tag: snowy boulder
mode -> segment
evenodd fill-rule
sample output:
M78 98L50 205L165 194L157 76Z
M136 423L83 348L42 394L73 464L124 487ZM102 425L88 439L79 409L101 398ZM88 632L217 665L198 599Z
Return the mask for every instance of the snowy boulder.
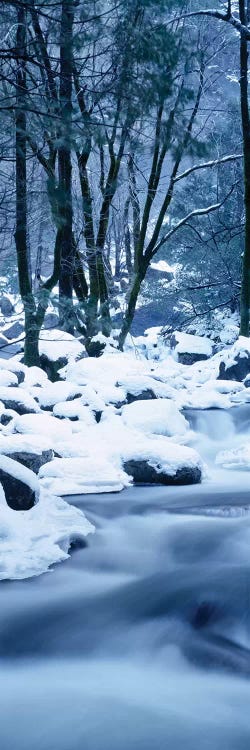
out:
M180 412L175 404L170 399L160 399L155 401L138 401L130 404L123 407L122 414L122 419L127 426L141 430L146 433L170 436L176 435L181 436L186 435L189 428L189 424L185 418Z
M178 360L182 364L191 365L198 361L207 360L213 353L212 343L208 338L189 334L177 331L176 331L171 335L170 344L171 348L174 349Z
M8 506L14 510L28 510L32 508L38 500L39 496L39 483L37 477L31 470L9 457L0 454L0 483L2 484Z
M42 465L52 460L54 456L53 451L50 446L51 441L47 438L40 435L25 436L18 434L4 435L0 434L0 455L3 454L22 464L37 474Z
M8 456L37 474L42 466L53 459L54 453L51 449L44 451L37 452L32 449L28 451L22 451L24 450L16 451L9 451L5 450L4 455Z
M60 419L68 419L72 421L77 421L82 420L85 427L92 426L97 422L92 412L88 406L83 405L81 398L70 401L62 402L57 403L53 408L53 414Z
M0 334L0 352L2 349L1 355L2 357L2 352L4 353L5 350L9 343L7 339L4 335Z
M6 360L7 359L3 360L0 359L0 370L5 369L15 374L20 385L23 382L25 378L25 374L27 373L28 369L25 365L21 363L18 359L19 355L16 357L12 357Z
M42 330L39 339L39 349L41 366L45 371L52 382L60 380L60 375L59 370L66 366L70 362L75 361L85 350L81 343L72 335L57 329L50 330Z
M151 484L174 485L196 484L200 482L202 477L202 463L198 454L195 450L178 445L166 439L167 438L158 440L153 440L142 446L127 452L126 456L123 460L123 468L133 479L135 484Z
M1 412L0 422L3 427L6 427L17 415L17 413L13 410L5 410L2 414Z
M5 328L4 330L4 334L8 340L12 340L18 338L24 332L24 328L22 324L18 321L14 322L9 328Z
M70 440L72 434L71 423L67 420L62 421L54 416L52 416L45 414L25 414L27 415L20 416L15 419L15 430L19 433L26 435L31 435L46 436L50 441L51 445L56 445L57 440Z
M58 328L59 324L59 316L54 313L47 313L44 320L44 324L43 325L46 330L57 328Z
M131 404L136 401L140 401L153 400L159 398L168 398L170 394L170 388L164 383L160 382L152 377L141 374L136 375L131 375L120 378L116 385L125 391L127 403Z
M8 387L0 386L0 399L4 404L6 409L12 409L20 415L29 414L34 414L40 411L39 407L35 400L26 392L18 387Z
M250 371L250 351L249 344L246 348L242 347L238 352L231 350L232 357L228 356L229 352L225 352L225 357L220 363L219 374L218 379L227 380L231 380L242 381L249 375Z
M25 374L24 380L20 386L25 389L27 388L29 389L35 387L42 387L48 385L48 377L46 373L41 368L36 366L27 367Z
M11 302L7 296L3 295L0 300L0 306L1 312L4 317L10 317L14 312L14 308Z
M43 387L33 388L32 392L35 397L38 401L40 406L43 410L49 410L53 408L57 403L64 401L70 401L76 398L81 397L82 393L82 388L77 385L67 382L61 381L51 383L47 382Z
M40 361L41 367L47 375L49 379L53 383L59 381L60 379L59 371L67 365L67 357L59 357L55 360L50 359L46 354L40 354Z
M117 467L107 460L103 459L96 461L95 457L88 456L79 458L56 458L51 462L43 466L39 471L39 475L41 486L55 495L62 495L85 494L115 492L119 492L130 483L129 476L119 467Z
M6 369L0 369L0 387L3 386L9 387L10 386L18 386L18 379L16 374Z

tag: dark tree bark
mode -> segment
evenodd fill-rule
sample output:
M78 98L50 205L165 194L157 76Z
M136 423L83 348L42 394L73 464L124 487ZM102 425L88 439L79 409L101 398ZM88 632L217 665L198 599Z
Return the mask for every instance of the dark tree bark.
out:
M241 319L240 334L249 337L249 320L250 298L250 122L248 98L248 42L245 34L242 30L240 33L240 91L241 109L243 142L244 166L244 191L245 213L245 242L242 269L241 304ZM247 24L247 14L248 8L246 9L244 0L239 0L239 11L241 24Z
M24 360L27 365L39 365L38 339L36 329L36 308L32 290L32 285L29 268L29 256L27 238L27 136L26 109L26 74L25 63L27 38L27 23L25 3L20 3L17 9L16 53L17 57L16 90L15 125L16 139L16 227L15 236L20 293L24 307L25 321L25 337Z
M126 266L130 280L132 279L133 269L132 253L131 246L131 236L128 219L129 215L130 197L128 197L125 203L124 212L124 240L125 250Z
M73 65L73 36L74 4L73 0L62 0L61 19L60 52L60 106L61 128L58 152L58 161L59 183L58 191L59 205L59 219L61 231L61 264L59 282L59 293L60 315L64 329L72 334L74 330L73 315L73 304L72 300L73 290L74 258L74 246L72 242L72 222L73 218L72 205L72 171L71 158L72 136L72 87Z

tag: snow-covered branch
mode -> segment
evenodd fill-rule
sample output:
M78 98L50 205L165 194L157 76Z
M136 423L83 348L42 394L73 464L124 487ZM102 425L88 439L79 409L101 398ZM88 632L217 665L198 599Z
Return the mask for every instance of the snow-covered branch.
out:
M182 179L188 176L193 172L201 169L212 168L219 165L240 159L242 160L243 154L233 154L218 159L209 161L205 163L200 164L196 164L186 170L180 174L178 174L174 180L175 183Z
M219 209L231 195L234 189L233 185L229 192L224 199L220 202L209 206L204 208L196 209L192 211L184 217L165 235L162 238L156 246L151 254L151 258L153 258L159 250L162 245L171 238L171 236L191 219L198 216L204 216L209 214Z
M190 18L199 16L202 17L211 17L229 24L238 32L244 35L246 39L250 40L250 28L244 24L237 18L231 13L230 6L230 2L228 5L228 9L226 13L222 13L216 9L204 9L182 14L178 16L174 17L167 22L167 25L172 24L175 22Z

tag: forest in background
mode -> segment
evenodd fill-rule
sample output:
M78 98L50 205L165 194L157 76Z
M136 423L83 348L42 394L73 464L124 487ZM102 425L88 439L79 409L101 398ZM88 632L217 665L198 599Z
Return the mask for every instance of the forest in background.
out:
M1 118L0 144L1 166L0 208L2 285L21 294L25 315L25 363L39 364L38 338L50 300L57 306L61 329L82 336L89 354L99 353L114 328L119 348L123 347L138 304L160 305L165 311L165 325L170 327L178 319L182 325L221 309L241 313L241 334L249 334L250 264L250 138L247 61L249 2L216 3L213 10L205 3L160 0L95 0L2 0L0 12L1 30L0 56ZM161 286L155 281L154 262L159 260L169 263L169 275Z

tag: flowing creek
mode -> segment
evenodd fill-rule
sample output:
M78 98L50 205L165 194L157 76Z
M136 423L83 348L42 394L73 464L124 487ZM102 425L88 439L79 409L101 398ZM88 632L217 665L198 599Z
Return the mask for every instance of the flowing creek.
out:
M208 478L200 486L171 488L142 487L127 489L122 494L75 497L69 501L82 507L96 526L96 534L90 537L86 549L76 548L70 559L45 576L20 582L3 582L1 586L0 627L1 692L0 697L0 750L184 750L250 750L250 472L213 468L217 451L238 446L250 439L250 405L223 411L189 412L188 416L196 437L194 443L208 464Z

